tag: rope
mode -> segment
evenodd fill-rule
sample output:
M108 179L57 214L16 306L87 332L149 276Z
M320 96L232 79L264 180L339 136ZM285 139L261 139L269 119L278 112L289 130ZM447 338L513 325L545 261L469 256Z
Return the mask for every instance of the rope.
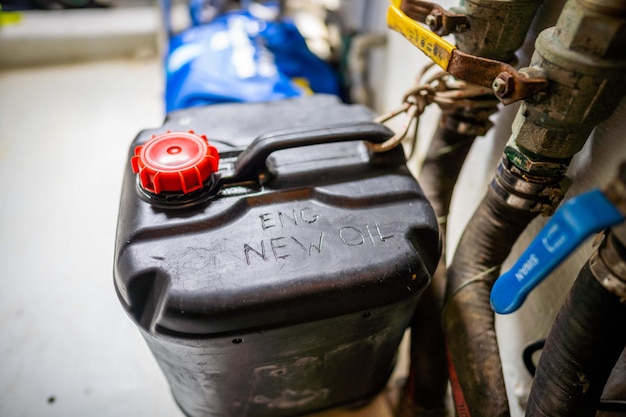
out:
M456 79L447 72L439 71L427 77L425 76L434 64L430 63L423 67L416 78L415 85L408 89L403 96L401 105L389 112L374 119L375 122L384 123L394 118L404 114L404 118L401 129L393 136L385 142L378 144L366 142L368 149L376 153L388 151L400 145L407 136L412 124L414 127L414 132L411 143L409 158L413 155L417 146L418 136L419 119L429 104L436 103L444 113L448 114L460 109L469 110L494 107L497 102L491 89Z

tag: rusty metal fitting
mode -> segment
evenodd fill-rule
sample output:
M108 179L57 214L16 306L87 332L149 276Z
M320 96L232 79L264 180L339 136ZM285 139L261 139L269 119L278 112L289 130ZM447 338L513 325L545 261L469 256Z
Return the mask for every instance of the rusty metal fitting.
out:
M400 8L405 14L414 20L422 22L429 26L431 30L439 36L443 36L452 33L458 33L463 32L469 28L469 21L465 15L452 12L445 9L436 3L420 0L402 0Z
M513 127L514 142L519 149L523 149L525 154L540 156L541 161L567 161L581 149L595 126L609 117L621 101L626 89L626 2L612 2L612 7L621 11L614 14L603 14L597 10L591 10L578 0L570 0L566 5L556 26L542 31L536 42L536 49L531 62L531 68L540 68L549 83L548 89L538 93L522 104ZM522 165L527 163L521 155L515 155L516 165L525 170L531 169ZM511 154L517 153L512 149Z
M532 78L526 74L520 73L508 63L464 52L449 42L427 30L417 22L428 7L423 4L432 4L427 2L402 0L402 10L396 6L397 1L388 7L387 20L388 26L399 32L445 71L456 78L462 80L495 90L497 96L503 104L507 105L520 100L531 98L548 87L548 81L543 78ZM431 8L429 13L423 17L422 21L426 21L435 30L441 25L445 26L447 15L439 9ZM407 7L417 2L422 5L413 11ZM525 3L522 1L509 3Z
M514 77L510 73L506 72L502 72L495 78L492 84L492 88L496 97L502 99L510 97L514 90L515 86L514 81Z
M538 67L525 67L520 69L519 68L519 73L525 76L530 79L545 79L546 77L545 71ZM548 94L545 90L541 90L534 93L533 96L528 99L534 102L542 102L548 98Z
M553 215L556 209L563 200L566 193L572 184L570 177L563 177L559 183L554 186L547 186L539 195L539 197L545 198L549 201L540 201L536 207L532 211L538 211L542 216L547 217Z
M624 15L626 4L622 1L607 1L587 0L585 1L571 1L566 4L562 13L565 17L561 25L564 29L557 31L554 35L562 44L563 48L607 59L621 59L626 51L626 22Z
M538 67L534 66L530 66L528 67L524 67L519 69L519 72L529 78L545 78L545 71L542 69Z
M564 197L571 184L571 180L566 177L546 177L530 175L521 171L511 164L507 157L503 156L497 167L496 174L491 184L492 189L498 197L502 199L507 205L519 209L534 212L538 212L544 216L548 216L552 215Z
M521 73L516 70L510 64L465 53L457 49L452 52L447 69L447 72L460 79L491 88L497 97L503 104L507 105L520 100L531 98L537 93L549 87L546 78L531 78L527 74Z
M512 63L515 59L515 51L519 49L523 43L534 15L542 0L521 0L517 1L503 0L464 0L461 7L452 8L451 11L467 16L469 29L455 35L457 45L460 50L467 53L483 57Z
M504 153L510 162L522 171L532 175L551 177L559 177L564 176L567 170L570 160L539 160L533 155L523 150L514 141L509 141L505 148Z
M496 171L496 176L500 183L508 189L518 194L530 196L538 196L546 189L546 183L555 183L555 178L535 177L525 175L511 165L506 157L503 157L498 164Z
M625 249L614 233L618 229L622 229L626 232L626 224L622 223L621 225L615 226L607 232L605 234L600 246L592 255L589 261L591 271L594 276L603 287L620 298L621 303L626 303L626 260L623 255Z
M443 18L442 20L442 14L437 10L433 10L430 14L426 16L425 21L425 22L430 28L433 32L437 33L437 32L440 28L441 30Z

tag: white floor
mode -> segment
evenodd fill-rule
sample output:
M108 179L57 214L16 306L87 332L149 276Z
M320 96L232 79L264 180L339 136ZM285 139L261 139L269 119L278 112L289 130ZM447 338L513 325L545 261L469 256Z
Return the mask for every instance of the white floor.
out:
M0 416L181 416L168 395L166 384L138 333L121 309L112 286L112 259L119 190L128 144L139 129L159 124L162 117L160 72L156 60L116 61L0 72L0 188L3 192L0 214L0 283Z

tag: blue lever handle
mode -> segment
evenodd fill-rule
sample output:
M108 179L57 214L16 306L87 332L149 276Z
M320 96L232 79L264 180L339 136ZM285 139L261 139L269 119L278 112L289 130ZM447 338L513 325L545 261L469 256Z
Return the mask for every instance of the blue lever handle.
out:
M522 304L529 293L573 251L590 235L610 226L624 221L624 216L605 196L598 188L568 200L559 208L510 270L499 277L492 288L490 299L492 308L496 313L507 314L516 311Z

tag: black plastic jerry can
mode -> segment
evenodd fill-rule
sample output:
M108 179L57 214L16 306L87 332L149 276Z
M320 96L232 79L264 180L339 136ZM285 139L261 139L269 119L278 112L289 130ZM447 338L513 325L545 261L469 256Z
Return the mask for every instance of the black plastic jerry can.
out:
M440 256L440 246L436 216L407 168L401 148L378 154L370 153L363 141L381 142L393 134L385 127L371 122L372 114L361 106L345 106L329 95L257 104L229 104L172 112L160 128L141 132L132 145L122 191L115 254L114 281L122 305L137 324L169 382L176 401L187 415L194 417L241 416L293 416L370 399L384 387L393 368L399 343Z

